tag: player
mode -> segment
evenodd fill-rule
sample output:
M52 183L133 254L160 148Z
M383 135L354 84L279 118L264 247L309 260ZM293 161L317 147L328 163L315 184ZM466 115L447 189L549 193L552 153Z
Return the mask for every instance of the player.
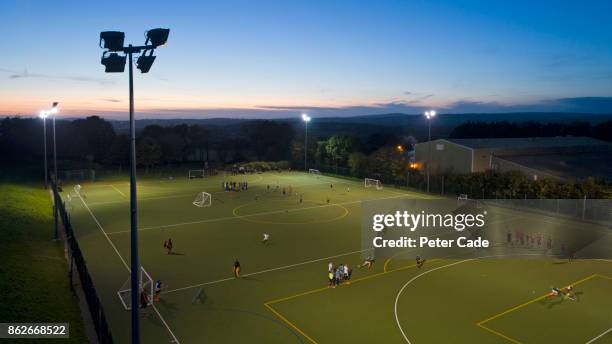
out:
M164 248L168 249L167 250L167 254L171 254L172 253L173 245L172 240L170 237L168 240L164 242Z
M144 288L141 291L140 298L141 308L145 308L148 307L149 303L149 296Z
M367 257L361 265L358 265L358 268L364 267L368 267L366 268L370 269L375 261L373 257L369 256L371 257Z
M326 203L329 204L330 202L330 198L328 197L326 197Z
M570 285L563 290L565 297L573 301L576 301L576 297L574 293L573 295L573 287Z
M334 263L330 262L328 264L328 272L332 272L333 270L333 264Z
M561 290L559 288L553 287L552 288L551 293L549 293L548 297L553 298L559 296L561 294Z
M162 287L162 283L161 280L157 280L155 283L154 290L155 294L154 296L154 300L155 302L159 302L160 300L160 295Z
M240 262L236 259L234 263L233 271L234 273L235 278L240 278L240 273L241 269Z
M419 255L417 255L416 258L416 264L419 269L424 265L425 261L426 260Z
M350 193L350 187L347 187L346 190L347 193Z
M268 242L270 237L270 235L266 233L264 233L263 236L262 243L264 243L264 244Z

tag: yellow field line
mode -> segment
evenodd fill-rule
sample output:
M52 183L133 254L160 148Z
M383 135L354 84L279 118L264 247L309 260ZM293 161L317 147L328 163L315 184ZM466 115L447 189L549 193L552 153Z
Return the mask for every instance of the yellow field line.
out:
M599 274L596 274L596 276L602 278L612 280L612 277Z
M476 323L476 325L486 330L510 341L516 344L522 343L518 341L501 333L483 325L483 324L524 307L539 301L549 296L546 294L506 310L490 317L486 319ZM569 284L573 286L584 282L596 277L600 277L603 275L593 274L582 279Z
M263 304L278 317L306 338L312 343L314 344L318 344L313 338L309 336L303 331L291 322L267 303Z
M522 344L521 342L503 334L497 331L485 326L481 324L477 324L477 326L481 327L481 328L486 330L509 341L516 344Z
M328 287L321 287L316 289L310 290L286 297L269 301L263 304L278 317L290 326L297 331L314 344L318 344L318 343L285 317L279 312L274 309L271 304L277 303L307 295L331 289ZM338 287L348 286L358 282L370 279L384 275L393 272L409 269L417 266L417 263L412 265L403 267L388 271L385 271L371 275L355 279L346 284L342 284ZM429 262L440 260L442 259L433 259Z

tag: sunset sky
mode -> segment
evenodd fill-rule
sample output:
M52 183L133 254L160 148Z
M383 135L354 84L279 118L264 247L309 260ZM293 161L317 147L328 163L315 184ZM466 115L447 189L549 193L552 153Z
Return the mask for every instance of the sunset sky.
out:
M31 115L59 100L64 116L102 115L109 118L124 118L128 103L127 74L106 74L100 62L102 51L98 46L99 31L117 30L126 32L126 43L144 44L144 30L157 27L171 28L169 43L155 52L158 57L149 74L135 73L136 103L139 118L288 117L305 111L315 116L343 116L394 112L417 113L431 107L446 112L562 111L612 113L612 1L600 1L349 1L76 1L4 0L0 3L0 115Z

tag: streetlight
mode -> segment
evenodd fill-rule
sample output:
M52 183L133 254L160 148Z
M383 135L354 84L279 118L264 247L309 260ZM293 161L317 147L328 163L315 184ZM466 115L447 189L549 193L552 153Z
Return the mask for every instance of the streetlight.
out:
M427 192L431 191L430 190L430 175L431 151L431 120L436 116L436 112L433 110L429 110L431 111L426 111L424 114L428 121L428 146L429 154L428 152L427 171Z
M305 139L304 152L304 156L305 172L307 169L307 145L308 125L309 121L310 123L311 117L304 113L302 115L302 120L304 121L305 125Z
M105 66L105 73L122 73L125 68L126 58L129 59L129 108L130 130L130 200L131 246L131 312L132 334L132 344L140 344L139 296L140 298L139 277L140 267L138 253L137 214L136 181L136 142L134 112L133 67L133 54L140 54L136 62L137 68L143 73L148 73L156 57L153 53L155 49L167 42L170 30L165 28L156 28L146 32L146 38L144 46L124 46L125 33L117 31L106 31L100 33L100 47L105 49L100 62Z
M57 160L55 120L56 116L59 111L58 106L59 102L53 102L51 109L47 110L43 110L39 112L39 117L43 119L43 137L44 157L45 179L45 188L49 187L48 186L47 167L46 128L46 119L49 115L53 115L53 156L54 166L53 181L57 188ZM57 200L54 197L54 225L55 239L59 238L58 237L58 211L56 203Z
M47 111L40 111L39 117L43 120L43 139L44 171L44 186L46 190L48 187L48 178L47 173L48 175L47 158L47 147L46 142L47 144L46 125L46 119L48 115Z

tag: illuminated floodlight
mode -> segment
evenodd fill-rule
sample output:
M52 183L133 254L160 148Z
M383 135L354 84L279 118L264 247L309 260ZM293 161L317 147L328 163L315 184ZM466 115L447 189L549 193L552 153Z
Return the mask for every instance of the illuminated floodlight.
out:
M404 150L403 146L401 145L397 145L396 147L398 151L403 152Z
M48 112L43 110L44 111L40 111L39 116L41 119L45 119L47 118L49 114Z
M436 111L432 110L431 111L427 111L423 114L425 115L427 119L430 119L436 116Z
M107 49L110 51L120 51L123 49L125 34L124 32L114 31L106 31L100 33L100 40L99 44L101 48ZM104 45L101 43L104 42Z
M305 114L302 114L302 118L304 122L309 122L311 120L311 116L310 118L307 114L303 113Z
M157 47L163 45L167 42L169 34L170 29L164 28L155 28L157 29L152 29L146 32L146 40L145 44L149 43L155 47Z

